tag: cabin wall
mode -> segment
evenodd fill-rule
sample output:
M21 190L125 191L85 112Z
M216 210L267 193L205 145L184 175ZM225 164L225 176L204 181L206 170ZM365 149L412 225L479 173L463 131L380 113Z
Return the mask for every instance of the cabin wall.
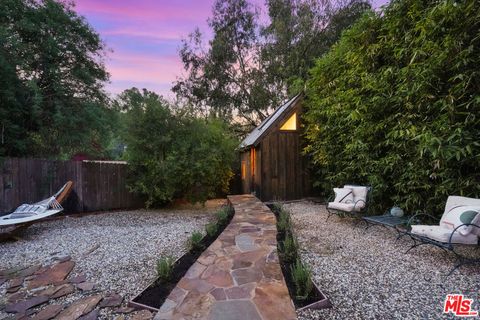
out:
M301 119L302 109L301 100L287 112L276 120L276 123L272 125L260 140L255 149L249 148L244 150L241 154L241 160L243 169L242 180L242 189L243 193L250 193L255 192L256 196L263 201L288 200L294 200L313 195L308 169L308 164L305 158L302 154L303 146ZM287 131L279 130L282 126L294 113L297 113L297 123L296 130Z
M299 104L280 119L263 138L260 144L260 148L262 156L261 162L262 174L261 172L262 185L260 197L263 201L282 200L291 200L300 199L311 195L311 183L308 172L306 159L302 155L303 143L301 135L301 127L299 121L301 113L301 105ZM295 111L297 114L297 131L279 131L281 126Z
M261 194L261 151L259 147L255 148L251 148L244 150L241 154L241 170L242 188L242 192L247 194L255 192L257 196Z

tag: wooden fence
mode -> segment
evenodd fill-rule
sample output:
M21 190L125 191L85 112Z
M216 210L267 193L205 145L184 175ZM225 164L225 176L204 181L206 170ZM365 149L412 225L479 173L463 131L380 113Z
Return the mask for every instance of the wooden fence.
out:
M104 210L134 208L142 206L140 199L128 191L126 186L127 172L127 166L125 162L115 161L56 161L39 159L7 158L0 160L0 213L10 212L22 203L33 203L52 195L67 181L71 179L74 183L73 191L63 206L67 212L78 212Z

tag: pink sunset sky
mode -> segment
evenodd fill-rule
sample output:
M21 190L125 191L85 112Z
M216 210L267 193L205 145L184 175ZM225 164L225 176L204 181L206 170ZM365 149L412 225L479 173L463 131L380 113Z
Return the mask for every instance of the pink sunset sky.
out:
M208 31L207 20L211 15L211 8L214 0L111 0L74 0L77 12L86 18L99 34L107 46L109 50L106 62L107 69L111 76L110 82L107 86L107 90L110 94L114 95L134 86L140 88L146 88L156 92L169 99L174 97L170 90L174 81L184 72L178 53L182 38L184 38L198 26L203 33ZM265 13L264 0L252 1L261 11ZM374 7L379 7L386 4L389 0L374 0Z

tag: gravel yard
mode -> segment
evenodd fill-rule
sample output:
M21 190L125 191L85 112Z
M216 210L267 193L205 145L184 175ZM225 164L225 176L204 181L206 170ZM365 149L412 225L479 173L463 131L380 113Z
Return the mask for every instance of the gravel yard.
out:
M474 300L473 309L480 310L480 268L471 266L462 267L446 278L454 263L453 255L431 246L422 246L414 249L407 254L403 254L410 246L411 241L405 237L395 242L397 232L378 226L374 226L365 231L365 225L357 220L332 216L327 223L327 214L324 206L308 202L301 202L284 205L292 213L296 233L302 249L302 259L310 265L317 283L334 305L333 309L299 312L298 319L437 319L447 316L442 314L446 294L461 293Z
M224 201L215 200L208 202L205 207L186 207L178 209L124 211L90 215L78 218L65 218L36 224L27 229L20 240L15 242L0 243L0 270L21 266L28 266L40 263L44 265L49 264L54 257L70 256L75 263L72 275L81 273L95 283L95 288L104 293L118 293L127 300L136 295L156 277L156 260L163 255L170 255L176 258L183 255L188 237L195 230L203 231L204 225L213 218L213 214ZM5 297L6 283L0 286L0 297ZM0 320L7 315L0 311ZM69 300L67 295L62 302ZM103 314L103 318L111 318Z

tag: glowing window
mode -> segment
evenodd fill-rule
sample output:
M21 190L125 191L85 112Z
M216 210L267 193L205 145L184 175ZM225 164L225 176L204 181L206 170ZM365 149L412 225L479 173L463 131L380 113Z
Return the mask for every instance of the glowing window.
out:
M285 131L297 130L297 117L295 112L281 127L280 130Z
M242 161L241 164L241 176L242 180L244 180L246 176L246 165L245 161Z

